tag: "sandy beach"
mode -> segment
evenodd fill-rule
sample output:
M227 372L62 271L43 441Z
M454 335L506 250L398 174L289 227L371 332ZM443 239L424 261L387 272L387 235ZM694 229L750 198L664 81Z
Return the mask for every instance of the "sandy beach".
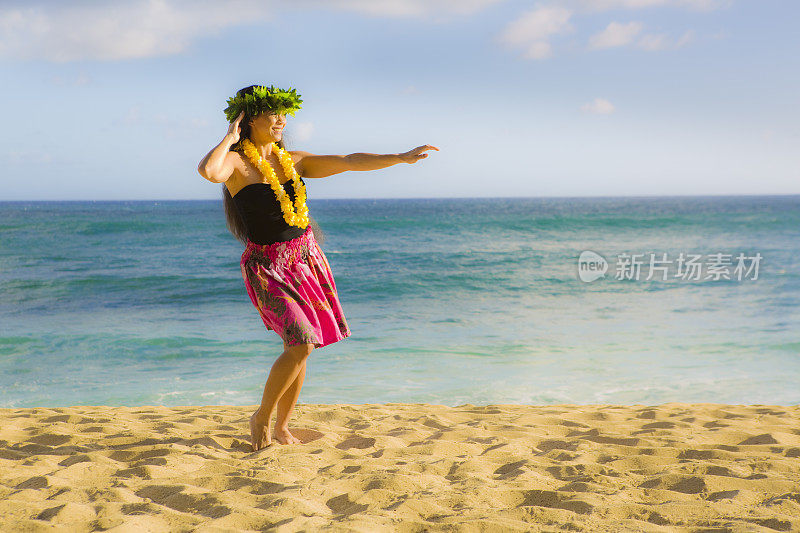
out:
M654 406L582 405L527 406L523 405L458 406L394 403L380 404L297 405L292 431L305 442L299 445L274 444L255 453L250 450L247 418L256 406L124 407L88 406L49 408L0 409L0 531L312 531L316 530L347 531L800 531L800 407L671 403Z

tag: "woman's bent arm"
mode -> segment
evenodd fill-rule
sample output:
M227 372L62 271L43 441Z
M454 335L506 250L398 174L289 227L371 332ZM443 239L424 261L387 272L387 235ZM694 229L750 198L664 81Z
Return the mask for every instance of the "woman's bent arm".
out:
M208 153L198 165L198 171L203 177L212 182L217 183L226 182L233 172L233 163L228 154L230 154L230 148L235 142L232 134L228 133L219 144Z

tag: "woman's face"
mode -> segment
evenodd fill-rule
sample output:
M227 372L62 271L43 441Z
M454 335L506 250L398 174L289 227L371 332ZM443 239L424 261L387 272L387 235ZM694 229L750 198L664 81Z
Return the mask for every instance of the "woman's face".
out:
M286 124L286 115L281 113L271 112L263 112L251 120L251 131L259 131L259 137L266 138L270 138L274 143L282 139L282 131Z

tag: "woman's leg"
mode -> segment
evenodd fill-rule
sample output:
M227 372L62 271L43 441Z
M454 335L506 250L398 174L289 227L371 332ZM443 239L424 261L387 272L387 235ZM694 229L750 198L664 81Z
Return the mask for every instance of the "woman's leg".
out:
M270 421L279 399L285 394L304 367L305 360L313 349L314 344L302 344L288 347L274 362L264 388L261 405L251 417L250 424L253 451L255 451L271 444Z
M303 442L290 433L288 426L289 419L298 400L305 376L307 359L305 359L297 376L285 393L278 399L275 429L275 436L280 443L285 444L298 444Z
M307 358L303 362L301 370L291 385L278 401L275 429L275 435L278 441L284 444L289 444L302 443L302 441L290 433L288 427L288 423L299 396L303 384L306 371L306 366ZM284 350L288 349L288 346L284 340Z

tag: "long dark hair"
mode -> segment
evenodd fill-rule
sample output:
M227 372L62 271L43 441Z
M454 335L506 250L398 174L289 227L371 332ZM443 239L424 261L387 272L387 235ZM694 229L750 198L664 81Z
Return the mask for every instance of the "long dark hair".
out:
M246 227L242 218L225 183L222 186L223 203L227 227L233 236L243 244L247 245L247 234ZM246 112L239 124L241 131L239 141L230 147L230 151L237 151L242 154L242 144L243 140L249 138L251 133L250 119L255 118L249 115ZM314 236L320 246L324 243L324 234L318 223L309 215L309 224L311 225ZM237 91L237 96L252 93L253 89L257 85L252 85ZM281 148L286 150L283 139L275 143Z

